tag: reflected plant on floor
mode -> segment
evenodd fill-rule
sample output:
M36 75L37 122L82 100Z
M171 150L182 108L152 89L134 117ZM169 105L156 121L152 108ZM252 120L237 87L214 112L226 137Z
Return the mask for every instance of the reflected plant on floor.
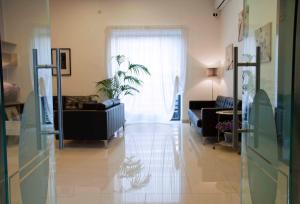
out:
M151 176L149 173L149 171L144 177L142 173L144 169L143 164L142 165L141 160L137 159L133 156L129 157L127 157L121 165L120 167L119 178L122 179L129 179L130 181L130 188L124 189L124 187L122 185L120 190L129 191L135 189L139 189L147 185L150 181Z
M137 174L143 170L143 167L140 160L134 160L135 157L131 156L133 157L126 158L124 162L122 164L120 168L119 178L129 178L133 177Z
M118 98L123 95L124 96L129 95L133 95L139 92L139 88L142 86L143 82L139 77L139 75L143 74L150 75L148 68L143 65L139 64L133 64L123 55L117 55L117 56L113 58L116 60L118 65L118 69L111 78L105 79L96 83L97 91L100 93L105 95L108 99ZM126 62L128 65L125 69L121 69L121 65Z

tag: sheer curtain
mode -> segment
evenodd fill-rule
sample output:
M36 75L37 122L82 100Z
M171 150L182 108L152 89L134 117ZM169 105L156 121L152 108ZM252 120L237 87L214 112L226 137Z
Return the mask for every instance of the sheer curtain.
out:
M141 64L145 66L149 69L151 76L140 76L144 82L139 92L133 96L126 96L121 98L125 105L125 113L127 123L155 122L169 122L173 114L176 95L183 92L185 83L186 67L186 41L183 29L135 29L123 29L109 29L108 36L108 73L110 78L118 68L117 64L112 58L117 55L125 55L129 61L135 64Z

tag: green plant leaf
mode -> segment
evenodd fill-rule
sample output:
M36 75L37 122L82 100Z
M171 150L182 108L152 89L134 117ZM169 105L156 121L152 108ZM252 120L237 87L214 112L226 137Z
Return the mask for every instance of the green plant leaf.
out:
M100 81L96 83L96 86L98 90L98 92L101 92L109 98L113 98L114 96L114 91L115 93L114 88L115 88L114 85L115 81L114 83L114 78L110 78L108 79L107 79Z
M96 85L97 91L103 93L106 97L110 98L114 98L118 97L122 95L132 95L140 91L135 87L143 85L143 81L137 77L141 74L145 74L150 75L150 73L148 69L144 66L139 64L131 64L128 60L128 66L127 70L120 70L116 72L112 78L107 79L97 82ZM119 65L119 66L126 60L127 60L125 56L123 55L118 55L114 57Z
M129 71L134 73L138 75L139 75L140 71L142 71L147 74L150 75L150 73L147 67L144 66L139 64L129 64L129 68L128 66Z
M138 77L130 76L125 76L124 81L130 83L131 84L135 84L140 86L141 84L142 86L143 81L137 78Z
M124 55L118 55L115 57L117 62L119 66L124 62L125 62L126 58Z
M126 72L120 70L116 72L118 73L117 74L119 78L124 77L126 76Z
M121 88L121 90L127 92L125 91L129 91L132 92L130 91L138 92L140 91L136 88L132 86L128 85L122 85Z
M133 96L134 94L133 93L129 91L125 91L124 95L127 96L125 95L129 95Z

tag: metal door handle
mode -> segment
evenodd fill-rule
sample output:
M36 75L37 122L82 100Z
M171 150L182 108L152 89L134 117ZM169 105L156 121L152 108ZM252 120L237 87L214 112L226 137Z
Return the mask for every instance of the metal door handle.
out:
M238 129L238 131L237 129L238 133L250 133L254 131L251 129Z
M62 103L61 82L61 70L60 53L60 49L56 49L56 65L39 65L38 62L38 51L37 49L33 49L33 69L34 81L35 103L36 107L38 107L36 110L36 114L37 132L37 136L40 134L58 134L59 136L60 145L59 146L61 150L63 147L63 119L62 110L63 112ZM40 114L41 114L40 107L39 85L39 69L54 69L52 68L56 68L57 74L57 89L58 111L58 131L50 132L45 132L41 131L41 127ZM42 143L41 137L37 137L38 150L43 148Z
M48 135L54 135L52 134L56 135L59 135L60 131L56 130L52 131L42 131L41 134Z
M234 111L233 118L233 143L235 148L237 148L238 144L237 138L238 130L238 122L237 124L238 118L238 114L237 116L238 110L238 106L237 108L238 102L238 68L247 66L248 67L255 67L256 69L256 93L260 88L260 70L261 58L260 56L261 52L261 48L259 47L256 48L256 62L254 63L241 63L239 62L238 53L238 47L235 47L234 50L234 61L233 80L234 84L233 88L234 108L233 113Z

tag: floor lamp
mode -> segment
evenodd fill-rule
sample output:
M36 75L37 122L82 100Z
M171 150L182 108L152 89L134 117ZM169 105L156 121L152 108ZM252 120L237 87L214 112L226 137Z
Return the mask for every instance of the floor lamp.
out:
M212 84L212 100L214 100L214 85L213 78L218 76L218 68L207 68L207 72L206 72L207 74L207 78L208 76L211 80Z

